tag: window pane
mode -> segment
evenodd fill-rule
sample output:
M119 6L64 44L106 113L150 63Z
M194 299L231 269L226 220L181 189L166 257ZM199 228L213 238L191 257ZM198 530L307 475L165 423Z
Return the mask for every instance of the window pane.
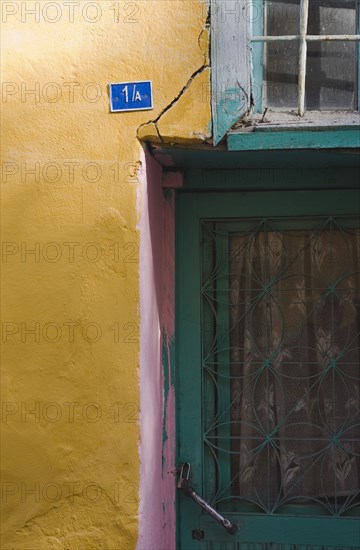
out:
M299 34L299 30L300 4L299 0L272 0L266 2L265 17L265 34L269 36L290 35L295 34Z
M355 42L330 42L326 41L321 43L317 42L308 44L308 50L306 80L306 109L311 110L355 110L357 101L356 92L357 74L356 61L356 50L357 46Z
M360 242L357 217L329 217L234 218L230 220L202 220L201 299L204 465L204 496L220 511L277 514L295 513L317 516L356 514L355 505L359 503L358 485L360 478L359 434L360 314L360 259L358 253Z
M357 106L357 88L358 84L357 65L357 42L308 42L306 85L306 110L355 110ZM282 41L264 44L264 68L263 73L266 107L278 109L297 109L298 62L299 42L295 41ZM357 15L356 0L309 0L308 35L338 34L357 34ZM272 0L265 3L264 24L264 33L269 36L294 35L299 34L300 0Z
M315 43L308 43L308 51L306 85L306 109L311 110L351 110L356 109L356 88L357 78L356 55L356 42L332 42ZM337 34L356 34L357 30L356 0L310 0L309 11L308 34L312 35Z
M290 219L287 231L279 229L284 220L254 220L253 231L232 234L229 240L229 308L231 409L230 417L232 495L237 496L242 504L257 504L262 511L280 512L283 505L308 502L316 505L327 504L323 514L344 512L349 503L354 504L358 491L360 459L356 439L359 410L358 390L359 366L359 326L354 313L358 307L360 295L359 263L356 249L359 244L360 232L344 228L331 218L319 232L317 220L307 221L314 224L314 229L294 229L305 220ZM331 450L328 444L330 433L341 433L342 445ZM356 399L356 406L350 411L348 404ZM329 288L335 280L336 290L329 293ZM224 443L219 438L218 448L224 449Z
M309 7L308 34L312 35L339 34L357 34L356 0L310 0Z
M356 0L309 0L308 34L316 35L333 34L357 34L357 19ZM269 36L290 35L299 34L300 8L300 4L299 0L270 0L265 2L265 8L264 17L265 21L264 28L264 34Z
M267 101L266 102L267 106L280 109L289 109L296 108L297 102L297 86L298 58L299 46L298 41L288 42L284 42L269 43L264 45L264 81ZM265 19L265 34L271 36L291 35L299 33L299 24L300 4L299 0L272 0L266 2Z
M285 42L267 43L264 47L266 53L264 57L266 60L264 70L264 75L266 95L267 100L266 105L271 108L284 109L295 109L297 105L298 91L298 76L299 48L298 41L290 42Z

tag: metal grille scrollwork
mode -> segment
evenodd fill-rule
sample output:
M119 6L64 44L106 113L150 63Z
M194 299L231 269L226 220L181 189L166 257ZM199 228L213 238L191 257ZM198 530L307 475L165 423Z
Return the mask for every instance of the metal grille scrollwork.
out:
M273 514L294 513L321 516L359 516L360 441L359 437L360 403L359 385L360 363L360 234L356 220L348 218L275 218L239 220L208 220L202 222L202 371L203 377L204 495L222 511Z

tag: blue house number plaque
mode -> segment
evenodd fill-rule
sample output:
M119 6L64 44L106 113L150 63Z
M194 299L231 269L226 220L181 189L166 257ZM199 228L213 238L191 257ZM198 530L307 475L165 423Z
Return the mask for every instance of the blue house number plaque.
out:
M152 81L135 81L133 82L126 82L110 84L110 106L111 112L131 111L138 110L148 110L153 108L152 87Z

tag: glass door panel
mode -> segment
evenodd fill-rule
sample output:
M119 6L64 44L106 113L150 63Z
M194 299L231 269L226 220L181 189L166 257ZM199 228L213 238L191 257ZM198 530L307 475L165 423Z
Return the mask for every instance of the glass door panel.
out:
M178 461L191 463L190 484L212 507L240 528L236 534L230 535L183 492L178 492L178 549L186 550L359 550L360 408L359 400L360 276L360 199L358 190L343 190L181 194L178 198L177 287L177 335L176 348L178 431Z
M288 513L342 516L359 512L359 384L359 332L360 278L359 256L360 238L355 219L266 218L243 221L205 221L202 225L204 247L202 277L204 425L206 468L206 497L221 510L279 514Z

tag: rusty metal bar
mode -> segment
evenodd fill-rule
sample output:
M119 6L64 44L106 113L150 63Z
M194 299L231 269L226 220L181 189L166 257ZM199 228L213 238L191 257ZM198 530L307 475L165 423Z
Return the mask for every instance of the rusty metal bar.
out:
M186 486L184 489L185 493L192 499L208 514L217 522L226 529L229 534L235 534L238 530L238 526L222 516L194 491L192 487Z
M189 481L191 466L189 462L185 463L180 463L177 469L179 473L179 477L177 485L178 488L183 490L186 494L188 496L193 500L208 514L217 522L225 528L229 534L235 534L238 530L240 528L229 520L225 518L218 512L208 503L194 491L194 489L189 485Z

